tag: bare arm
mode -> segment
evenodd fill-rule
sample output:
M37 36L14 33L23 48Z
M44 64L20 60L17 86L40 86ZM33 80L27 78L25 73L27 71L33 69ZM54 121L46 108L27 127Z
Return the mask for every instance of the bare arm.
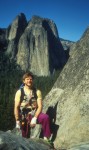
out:
M19 117L20 113L19 115L20 102L21 91L19 90L16 92L15 99L14 112L15 117L16 121L20 119L20 115Z
M36 112L35 115L36 119L38 117L42 110L42 95L40 90L37 90L37 95L38 99L37 97L37 103L38 107Z

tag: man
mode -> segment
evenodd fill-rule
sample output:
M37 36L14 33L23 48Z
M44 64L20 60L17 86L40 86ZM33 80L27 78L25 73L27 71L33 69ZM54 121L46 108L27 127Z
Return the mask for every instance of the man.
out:
M27 120L26 121L28 120L27 125L28 123L30 127L35 127L37 122L42 125L42 127L43 135L44 139L48 139L50 136L51 135L50 130L49 116L47 114L43 114L42 111L42 95L40 90L36 90L33 86L33 78L34 78L32 73L30 72L23 74L23 84L24 84L23 88L20 89L16 92L15 99L14 113L16 122L16 128L21 128L22 126L20 121L23 117ZM27 133L24 134L26 135L22 134L25 138L27 135ZM24 96L22 96L22 94L21 90L23 90ZM21 112L25 112L22 114L21 116ZM26 132L28 132L27 130ZM28 119L29 118L31 119Z

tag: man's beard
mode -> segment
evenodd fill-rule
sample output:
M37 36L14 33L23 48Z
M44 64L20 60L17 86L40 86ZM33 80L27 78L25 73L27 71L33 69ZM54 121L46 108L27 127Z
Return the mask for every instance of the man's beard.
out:
M29 84L24 84L31 89L33 86L33 84L27 85Z

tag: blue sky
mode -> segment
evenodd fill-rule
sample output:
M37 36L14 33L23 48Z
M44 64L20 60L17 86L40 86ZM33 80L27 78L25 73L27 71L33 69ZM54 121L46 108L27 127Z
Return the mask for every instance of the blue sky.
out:
M22 12L23 13L24 13L28 21L30 20L33 15L37 15L41 17L46 18L53 20L56 24L58 30L59 36L60 37L68 40L75 41L79 40L86 29L89 25L89 0L0 0L0 28L7 28L10 23L14 20L16 16Z

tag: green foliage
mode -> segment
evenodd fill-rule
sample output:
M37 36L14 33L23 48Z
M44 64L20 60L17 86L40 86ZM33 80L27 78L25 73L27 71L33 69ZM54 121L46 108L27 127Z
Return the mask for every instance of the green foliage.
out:
M52 88L60 73L59 69L58 71L55 71L55 73L53 75L45 77L45 76L38 77L36 76L34 80L34 84L36 88L41 90L42 92L43 99L51 89Z
M19 67L20 66L17 66L14 60L10 60L8 56L7 57L4 53L0 53L0 130L5 130L3 131L13 128L14 124L14 96L16 91L20 85L21 83L21 78L23 73Z
M7 130L13 129L15 126L14 109L14 97L16 92L22 83L22 79L23 73L24 73L16 63L15 60L12 60L7 56L3 53L1 53L0 56L0 130L6 131ZM52 75L48 77L38 77L36 76L34 80L34 83L37 89L40 89L42 91L43 99L46 95L51 89L56 80L59 75L60 71L57 71Z

